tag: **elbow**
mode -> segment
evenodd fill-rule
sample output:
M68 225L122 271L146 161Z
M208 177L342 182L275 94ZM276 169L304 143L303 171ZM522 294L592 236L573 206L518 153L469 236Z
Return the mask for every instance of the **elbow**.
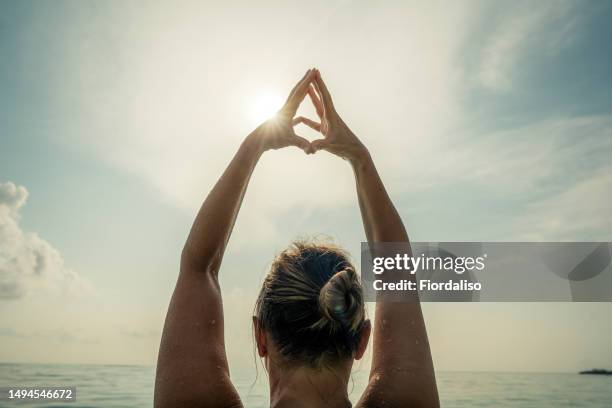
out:
M212 250L208 250L205 248L194 248L188 241L181 251L180 266L181 270L187 270L205 274L209 273L213 274L217 274L220 264L220 257L216 251Z

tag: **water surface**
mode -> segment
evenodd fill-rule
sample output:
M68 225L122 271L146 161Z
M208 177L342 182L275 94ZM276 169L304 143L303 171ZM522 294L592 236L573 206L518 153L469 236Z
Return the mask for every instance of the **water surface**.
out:
M442 406L450 408L489 407L612 407L612 376L589 376L573 374L526 373L455 372L438 372L437 377ZM66 407L70 408L97 407L113 408L124 407L151 407L155 372L154 367L136 366L4 364L0 364L0 386L77 386L77 401L73 403L12 403L0 402L0 407ZM246 406L256 408L268 407L267 384L264 373L260 372L257 382L252 370L232 372L232 378ZM361 370L354 373L352 383L349 387L351 400L357 401L364 387L368 374Z

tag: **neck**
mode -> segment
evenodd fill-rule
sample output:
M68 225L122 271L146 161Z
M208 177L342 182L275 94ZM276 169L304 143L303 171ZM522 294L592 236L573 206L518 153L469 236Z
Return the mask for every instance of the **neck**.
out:
M306 366L294 365L289 367L285 365L268 364L270 387L270 406L276 408L293 407L314 407L345 408L351 406L348 396L347 387L352 365L352 361L341 363L334 367L313 368Z

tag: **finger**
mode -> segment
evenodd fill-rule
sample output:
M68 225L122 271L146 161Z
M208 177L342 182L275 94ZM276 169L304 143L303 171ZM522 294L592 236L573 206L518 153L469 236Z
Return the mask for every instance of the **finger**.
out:
M310 143L307 139L296 134L294 134L291 139L291 144L302 149L307 152L310 148Z
M301 116L297 117L292 120L292 125L294 126L300 123L302 123L310 127L316 131L320 132L321 130L321 124L308 118Z
M310 142L310 145L313 151L315 152L319 150L324 149L329 145L329 141L325 139L320 139Z
M323 101L322 100L322 94L319 88L319 86L316 80L316 76L317 74L315 72L315 77L313 81L312 82L313 87L315 90L315 96L317 97L318 101L320 101L324 111L325 111L325 105Z
M290 97L288 102L296 104L294 105L299 105L304 98L311 83L314 78L314 73L316 72L312 68L307 74L296 86L294 93Z
M316 110L318 116L322 119L324 115L324 109L323 104L317 94L315 89L312 84L309 84L308 90L308 94Z
M288 100L294 94L297 88L312 71L312 69L308 69L301 79L298 82L292 89L289 95Z
M308 87L314 76L314 70L310 69L307 73L298 83L293 90L284 106L281 110L287 114L288 116L293 117L297 111L298 107L305 97Z
M296 93L299 87L307 77L313 73L313 69L308 69L301 79L298 82L292 89L288 97L283 106L280 110L281 113L286 113L287 106L291 103L292 99Z
M315 70L314 81L321 96L325 110L329 109L333 111L334 109L333 102L330 94L318 70Z

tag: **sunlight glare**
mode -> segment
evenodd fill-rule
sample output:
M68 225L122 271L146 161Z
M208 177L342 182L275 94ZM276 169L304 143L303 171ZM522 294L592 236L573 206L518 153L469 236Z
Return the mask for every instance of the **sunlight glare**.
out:
M250 107L249 115L254 124L260 124L274 116L283 105L283 99L279 94L271 92L266 92L258 95L253 100Z

